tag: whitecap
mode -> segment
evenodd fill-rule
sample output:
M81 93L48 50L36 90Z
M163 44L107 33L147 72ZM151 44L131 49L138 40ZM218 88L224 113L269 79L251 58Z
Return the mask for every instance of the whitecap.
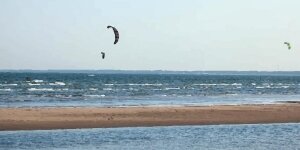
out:
M109 86L113 86L115 84L105 84L103 85Z
M28 83L28 85L33 86L37 86L41 84L36 83Z
M214 86L218 85L213 83L211 84L202 83L198 84L193 84L191 85L202 86Z
M55 82L53 83L49 83L49 85L55 85L62 86L67 85L63 82Z
M218 84L222 86L227 86L231 84L223 83Z
M91 74L87 76L93 77L96 75L93 74Z
M96 88L89 88L90 91L95 91L99 89Z
M6 89L0 89L0 91L12 91L12 89L8 89L10 88Z
M33 79L33 82L38 83L42 83L44 81L42 80L35 79L34 81Z
M161 91L163 89L151 89L154 91Z
M240 83L234 83L230 85L237 86L242 86L242 84Z
M149 83L144 83L146 84L140 84L143 86L162 86L164 84L158 83L153 84Z
M229 94L225 94L228 96L237 96L239 94L233 93Z
M125 91L129 91L127 90L132 91L139 91L141 89L135 88L131 88L125 89L125 88L120 90Z
M260 89L264 89L266 87L258 86L255 88Z
M127 85L132 86L137 86L142 84L140 84L130 83ZM126 84L125 83L125 85L126 85Z
M164 88L167 90L179 90L180 88L179 87L173 88L169 87L171 88Z
M114 89L111 88L103 88L104 91L110 91Z
M19 84L0 84L2 86L17 86Z
M130 83L126 84L115 84L118 85L133 86L161 86L164 84L158 83L153 83L155 84L149 83ZM104 84L107 85L114 85L112 84Z
M275 86L271 88L275 89L279 89L283 87L278 86Z
M55 82L55 84L65 86L63 85L67 85L63 82Z
M29 88L28 91L54 91L54 89L50 88Z
M105 95L103 94L99 95L83 95L86 97L105 97Z
M289 88L289 86L280 86L283 88Z

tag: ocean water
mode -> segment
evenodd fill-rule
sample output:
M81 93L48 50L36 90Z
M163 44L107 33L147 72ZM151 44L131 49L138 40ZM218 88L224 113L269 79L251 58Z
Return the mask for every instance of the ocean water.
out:
M26 149L30 150L35 149L65 149L80 150L86 149L91 150L95 149L116 150L120 150L124 149L133 150L147 149L152 150L160 149L169 150L192 150L207 149L212 150L216 149L229 150L254 150L300 150L300 124L271 124L249 125L221 125L199 126L182 126L160 127L144 127L122 128L109 128L87 129L53 130L18 131L0 131L0 149L10 150L11 149Z
M0 72L0 107L84 107L88 106L101 107L170 106L205 105L228 104L232 105L243 104L280 103L284 101L300 101L300 72L286 72L282 73L270 72L199 72L195 73L185 72L145 72L141 73L131 72L112 73L92 71L87 72ZM178 150L187 149L191 150L195 149L252 149L271 149L300 150L300 123L285 123L283 124L228 125L149 127L111 128L47 130L21 131L0 131L0 149L6 150L13 149L81 149L103 149L107 150L134 149L167 149Z
M0 72L0 107L65 107L80 106L111 107L138 106L150 106L154 105L159 106L169 105L173 106L190 105L240 104L279 103L283 101L300 101L300 72L286 72L282 73L274 72L212 72L188 73L184 72L160 73L153 72L139 73L130 72L114 73L103 73L90 71L86 73L82 72L77 73L59 72Z

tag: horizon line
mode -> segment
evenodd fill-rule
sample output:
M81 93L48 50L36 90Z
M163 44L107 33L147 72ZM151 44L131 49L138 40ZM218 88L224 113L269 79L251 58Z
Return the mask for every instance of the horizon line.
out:
M143 70L135 69L137 70L131 69L0 69L0 71L121 71L132 72L130 71L139 72L156 72L154 71L161 72L300 72L300 70L171 70L155 69Z

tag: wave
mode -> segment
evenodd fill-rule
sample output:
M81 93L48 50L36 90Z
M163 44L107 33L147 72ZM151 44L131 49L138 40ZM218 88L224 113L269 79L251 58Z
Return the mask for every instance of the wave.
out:
M259 86L254 87L257 89L263 89L267 87Z
M41 80L35 79L36 80L31 80L36 83L41 83L45 81Z
M219 84L215 84L218 85L225 86L229 86L230 84L225 83L221 83ZM232 84L231 83L231 85L232 85Z
M153 84L147 83L143 84L141 84L139 85L146 86L162 86L164 84L158 83Z
M164 84L158 83L153 83L155 84L149 83L128 83L126 84L105 84L103 85L110 86L115 86L113 85L120 86L161 86Z
M115 84L103 84L106 86L113 86Z
M239 94L233 93L228 93L230 94L226 94L224 95L231 96L237 96Z
M103 94L99 95L84 95L82 96L89 97L105 97L105 95Z
M151 89L154 91L161 91L163 89Z
M90 91L95 91L99 89L96 88L89 88Z
M234 83L230 85L238 86L242 86L242 84L240 83Z
M110 91L114 89L111 88L103 88L104 91Z
M199 84L191 84L194 86L215 86L219 84L213 84L215 83L209 84L201 83Z
M284 88L285 89L290 88L290 86L284 85L283 86L279 86L269 87L268 88L276 89L280 89Z
M194 86L231 86L229 85L236 86L242 86L242 83L234 83L230 84L226 83L200 83L198 84L191 84Z
M179 87L173 88L171 87L167 88L169 87L165 88L165 90L180 90L180 88Z
M0 84L0 86L18 86L18 84Z
M290 83L277 83L273 85L277 85L282 86L280 85L285 86L296 86L298 84ZM299 83L298 85L300 85Z
M56 91L54 89L50 88L29 88L28 91Z
M63 86L67 85L63 82L55 82L53 83L49 83L49 85L59 86Z
M13 90L9 88L7 89L0 89L0 91L11 91Z
M286 85L278 86L271 86L267 85L269 86L258 86L254 88L259 89L265 89L263 88L272 89L281 89L283 88L286 89L291 87Z
M42 84L36 83L28 83L29 86L38 86Z

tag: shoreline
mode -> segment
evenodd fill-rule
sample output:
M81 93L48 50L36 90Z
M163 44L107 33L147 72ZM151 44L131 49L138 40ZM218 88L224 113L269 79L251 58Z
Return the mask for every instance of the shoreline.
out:
M300 101L297 101L289 100L287 101L278 101L262 103L227 103L207 104L167 104L155 105L157 104L149 105L106 105L99 105L93 106L87 105L79 106L73 105L75 106L56 106L32 106L0 106L0 109L25 109L30 108L28 109L49 108L137 108L144 107L142 108L153 107L202 107L221 106L236 106L259 105L273 105L292 104L300 104Z
M174 107L170 106L123 107L71 107L31 108L0 108L0 131L13 130L38 130L61 129L92 128L126 127L151 126L162 126L185 125L206 125L229 124L248 124L271 123L300 123L300 103L290 103L286 102L281 104L255 104L233 105L192 106L178 106Z

